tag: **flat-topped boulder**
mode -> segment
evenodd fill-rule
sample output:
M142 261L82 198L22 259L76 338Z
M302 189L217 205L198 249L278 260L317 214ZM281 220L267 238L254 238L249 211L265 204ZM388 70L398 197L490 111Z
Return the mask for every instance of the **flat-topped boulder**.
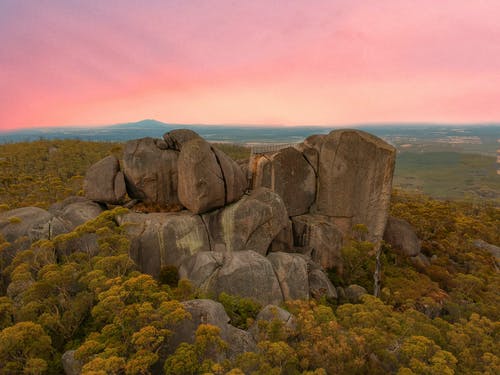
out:
M155 206L159 208L175 209L181 207L177 192L178 179L177 170L177 163L179 156L179 151L169 150L168 146L164 140L149 138L150 137L130 141L125 144L123 155L123 169L128 195L132 198L142 200L145 204Z
M352 227L357 224L364 224L368 230L369 239L376 242L381 240L385 229L389 207L396 153L395 148L379 138L365 132L357 130L335 130L325 136L322 142L319 158L318 177L318 185L315 208L315 212L332 218L346 236L350 235Z

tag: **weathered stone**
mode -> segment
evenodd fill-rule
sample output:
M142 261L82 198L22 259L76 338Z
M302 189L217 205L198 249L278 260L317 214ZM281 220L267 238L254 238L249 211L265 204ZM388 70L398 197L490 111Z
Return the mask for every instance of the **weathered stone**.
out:
M87 171L83 185L85 195L88 199L99 202L113 204L118 204L122 202L126 195L126 189L124 176L120 169L120 164L118 159L114 156L108 156L91 166Z
M431 263L428 257L421 253L420 253L415 256L409 258L410 262L412 263L414 267L420 271L423 271L427 269L431 264Z
M69 350L64 353L61 358L61 362L63 367L63 369L66 375L80 375L82 370L83 365L81 361L75 359L75 350Z
M289 147L269 155L263 155L257 160L253 174L253 188L264 187L269 188L281 196L286 207L289 216L305 214L313 203L315 198L316 190L316 176L313 168L304 157L303 154L293 147Z
M237 202L227 206L222 209L209 214L203 215L203 219L207 225L211 238L212 251L228 251L253 250L265 256L272 241L280 232L287 225L288 219L285 207L280 196L268 189L264 188L259 188Z
M271 263L278 279L284 300L290 300L301 299L305 300L309 299L309 287L307 262L301 257L296 254L292 254L280 252L269 253L267 257Z
M265 330L262 329L262 326L267 322L271 322L277 320L282 322L284 328L291 331L295 330L296 326L296 320L292 314L276 305L266 305L259 313L256 318L254 323L252 325L248 330L251 333L255 340L266 339L265 334Z
M334 267L340 272L342 269L342 262L341 251L343 244L343 233L333 224L329 218L324 216L311 214L292 217L294 244L297 248L300 248L302 253L309 255L313 261L318 263L325 269Z
M353 284L344 289L346 299L351 303L357 303L361 302L361 296L368 294L365 288L356 284Z
M207 292L213 277L217 275L216 271L223 266L225 256L224 253L211 251L201 251L191 256L184 259L179 268L179 276L182 278L188 279L192 282L194 286L205 292Z
M124 149L123 169L128 193L131 198L141 199L145 203L149 205L156 205L162 208L176 209L179 208L180 204L177 194L178 176L177 171L177 161L179 156L179 152L167 149L167 145L163 140L150 138L144 138L127 142Z
M271 252L295 252L293 238L292 221L288 220L286 225L277 235L272 241L269 250Z
M254 351L256 347L255 342L251 334L230 325L230 321L229 317L220 303L207 299L199 299L182 302L186 311L190 313L191 318L183 320L180 324L173 328L173 334L169 339L169 346L174 349L181 343L194 343L196 330L200 324L209 324L219 328L221 338L229 344L229 350L228 357L233 358L242 353L248 351Z
M201 138L197 133L189 129L175 129L171 131L164 134L163 138L168 148L172 150L181 151L183 145L191 140Z
M357 224L365 224L369 234L369 240L377 242L382 239L388 215L395 159L395 149L384 141L374 136L359 130L336 130L328 134L323 141L319 158L318 181L318 187L316 199L315 212L333 218L334 222L346 236L350 236L352 227Z
M211 146L201 138L195 138L184 144L180 153L178 164L178 190L179 198L183 205L194 213L203 213L214 209L219 208L240 198L246 189L247 184L247 180L238 164L231 159L221 151Z
M394 217L389 217L387 223L384 235L384 241L390 244L395 251L407 257L415 257L420 253L421 247L421 242L418 238L414 228L405 220Z
M497 269L500 268L500 247L494 245L487 242L483 240L478 239L473 241L473 245L488 252L492 255L495 260L496 265Z
M210 249L208 237L205 226L199 216L184 211L179 213L152 213L148 214L134 213L127 214L119 218L119 224L125 226L127 235L131 241L131 248L130 253L131 257L139 266L142 271L156 277L163 266L171 265L178 266L182 263L183 259L199 251L206 251Z
M319 154L321 150L321 146L324 140L325 135L311 135L304 140L304 142L298 144L294 147L302 153L305 158L309 163L313 169L317 176L318 171L319 161Z
M225 253L224 263L221 267L217 269L216 274L210 281L208 288L209 292L216 296L223 292L232 295L237 295L243 297L251 298L263 304L278 304L283 302L283 297L277 277L270 261L263 256L253 251L240 251L232 253Z
M311 297L315 299L320 299L324 297L331 299L337 299L337 293L335 288L331 282L328 277L321 269L316 268L309 271L308 277L309 283L309 289Z
M49 224L53 217L48 211L35 207L25 207L0 213L0 234L10 245L0 252L0 259L4 267L8 265L19 251L29 248L31 244L41 239L47 239L51 237L51 228Z
M77 227L89 221L94 219L102 213L103 209L97 203L82 197L71 197L53 205L48 210L55 216L50 222L50 231L52 237L60 234L72 232ZM98 250L97 235L89 233L68 241L57 247L58 253L67 255L77 251L83 251L90 255L96 254Z

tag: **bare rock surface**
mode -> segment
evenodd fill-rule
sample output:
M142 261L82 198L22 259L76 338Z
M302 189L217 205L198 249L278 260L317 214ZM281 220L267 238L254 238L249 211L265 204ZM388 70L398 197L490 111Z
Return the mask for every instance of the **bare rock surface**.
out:
M83 188L85 195L88 199L99 202L113 204L120 204L124 199L126 195L126 190L124 174L121 172L119 160L114 156L108 156L91 166L88 170L84 179Z
M194 139L200 139L201 137L195 132L189 129L176 129L171 131L164 134L163 138L168 148L172 150L181 151L183 145L188 142Z
M384 233L389 207L396 153L394 148L381 139L362 131L356 130L336 130L328 134L323 140L319 157L318 184L315 212L332 218L345 235L349 236L353 226L357 224L365 224L369 233L369 239L376 242L381 240Z
M171 208L180 206L177 191L178 180L177 171L177 162L179 155L179 151L169 150L164 140L149 138L143 138L127 142L124 148L123 161L123 171L129 196L140 200L149 205L155 205L162 208Z
M183 205L194 213L204 213L214 209L219 208L240 198L246 190L247 182L246 177L239 165L221 151L213 147L201 138L195 138L183 144L178 163L178 186L179 198Z
M254 184L253 188L264 187L269 188L281 196L286 207L289 217L306 213L315 200L316 188L316 176L313 168L305 158L301 152L292 147L288 147L273 154L263 155L256 161L253 180Z
M405 220L390 216L387 221L387 224L384 235L384 240L391 245L392 249L404 256L409 257L414 257L421 253L421 242L417 236L415 229Z
M203 215L203 219L206 224L211 237L212 250L234 252L232 251L251 250L266 255L272 241L288 223L287 211L279 195L266 188L260 188L245 196L237 202L209 214Z
M334 267L341 271L342 263L341 251L343 244L343 233L332 223L330 218L320 215L308 214L298 216L292 217L293 229L294 245L301 250L303 254L309 255L314 262L318 263L325 269Z
M228 294L251 298L263 304L273 303L278 304L283 302L283 296L278 279L271 263L267 258L253 251L239 251L232 253L200 252L184 260L180 267L180 276L187 278L192 281L194 285L202 288L202 290L215 297L224 292Z
M171 265L179 266L183 259L199 251L206 251L210 249L208 236L204 224L199 216L185 211L178 213L152 213L148 214L138 213L130 213L119 217L119 224L125 226L127 235L131 241L131 249L130 254L132 258L140 267L142 272L157 276L163 266Z
M289 300L301 299L305 300L309 299L309 290L308 269L307 262L302 257L297 254L293 254L280 252L273 252L266 257L271 262L279 283L284 299Z

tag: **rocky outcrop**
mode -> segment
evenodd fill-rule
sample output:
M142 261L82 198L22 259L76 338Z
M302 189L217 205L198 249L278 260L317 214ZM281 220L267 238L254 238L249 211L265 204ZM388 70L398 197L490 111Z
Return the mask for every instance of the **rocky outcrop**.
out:
M315 299L319 300L324 298L331 299L337 299L337 293L336 289L327 276L321 269L316 268L310 270L308 276L310 292L310 296Z
M361 301L361 297L364 295L368 294L365 288L356 284L351 284L353 285L350 285L346 288L344 288L345 297L348 302L353 303L360 303Z
M311 214L297 216L292 218L293 233L294 245L304 254L310 256L313 261L320 264L325 270L333 267L340 271L342 268L342 262L341 251L343 244L343 233L333 224L329 218L324 216Z
M203 220L206 224L211 237L211 246L213 251L230 251L253 250L265 256L272 241L288 224L288 219L286 209L280 196L266 188L260 188L236 202L217 211L203 216Z
M166 144L168 149L179 151L181 151L183 145L188 142L194 139L202 139L197 133L189 129L176 129L171 131L164 134L163 138Z
M294 148L288 147L273 154L260 156L254 163L253 180L253 188L264 187L269 188L278 194L283 200L289 216L301 215L307 213L315 198L316 190L316 176L313 168L301 152Z
M402 255L408 257L415 257L421 252L421 242L418 238L415 229L405 220L394 217L388 217L387 224L383 239L397 252Z
M128 195L132 198L141 199L145 204L156 206L159 208L175 209L180 207L180 203L177 195L178 178L177 173L177 161L179 157L179 151L169 150L165 141L151 138L143 138L127 142L124 148L123 159L123 171L126 183Z
M500 268L500 247L494 245L487 242L483 240L478 239L473 241L473 245L490 253L491 255L495 260L495 262L497 269Z
M183 259L199 251L206 251L210 250L209 240L206 229L200 216L184 211L180 213L152 213L148 214L138 213L132 213L124 215L119 218L119 224L125 227L127 236L131 239L131 248L130 253L131 257L139 266L142 271L157 277L162 267L169 265L179 266Z
M182 145L182 149L178 161L178 190L179 198L183 205L189 209L192 213L204 213L214 209L222 207L240 198L246 190L247 180L238 164L231 159L221 151L209 144L201 138L194 138Z
M89 199L97 202L113 204L118 204L122 203L126 195L125 179L123 174L120 169L120 164L118 159L114 156L108 156L90 167L86 174L83 185L83 189L86 197Z
M363 224L367 227L370 240L376 242L381 240L384 232L388 214L395 158L395 149L379 138L359 130L336 130L328 134L323 140L319 157L318 178L318 186L316 199L315 212L332 218L333 221L346 236L350 235L352 227L357 224Z

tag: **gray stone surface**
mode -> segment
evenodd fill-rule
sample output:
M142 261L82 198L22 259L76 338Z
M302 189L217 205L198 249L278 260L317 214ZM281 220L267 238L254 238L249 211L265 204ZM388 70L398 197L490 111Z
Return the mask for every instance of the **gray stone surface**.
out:
M88 170L84 179L83 188L85 195L88 199L99 202L113 204L118 204L122 202L127 194L126 189L124 176L120 169L120 164L118 159L114 156L108 156L91 166Z
M185 211L178 213L152 213L148 214L136 213L129 213L119 218L119 224L125 226L127 235L131 241L131 247L130 254L132 258L139 266L142 271L156 277L163 266L171 265L178 266L182 263L183 259L199 251L208 251L210 247L206 229L200 217Z
M301 299L305 300L309 299L309 292L308 269L307 262L302 257L297 254L293 254L280 252L273 252L268 255L267 258L271 263L278 279L284 300L290 300Z
M415 257L420 253L421 247L421 242L418 238L415 229L405 220L394 217L388 217L387 224L384 235L384 240L391 245L392 249L404 256L409 257Z
M324 216L311 214L297 216L292 218L293 234L295 247L300 248L301 252L310 256L313 261L320 264L325 269L333 267L340 271L342 270L342 262L341 251L343 244L343 233L332 223L330 218Z
M247 184L247 179L239 165L221 151L209 144L201 138L195 138L183 144L178 163L178 190L179 198L183 205L194 213L204 213L214 209L222 207L240 198L246 190Z
M257 341L261 338L265 339L265 330L261 329L264 324L265 326L265 322L271 322L277 320L282 323L284 328L293 331L296 327L296 320L292 314L276 305L266 305L259 313L256 318L254 323L252 325L248 330Z
M164 140L149 138L143 138L127 142L124 148L123 161L123 171L125 178L128 193L130 197L142 200L145 204L157 206L161 208L176 209L180 207L180 203L177 193L178 178L177 169L177 162L180 152L167 149L167 145Z
M261 155L254 163L253 180L253 188L264 187L269 188L281 196L286 207L289 216L301 215L306 213L314 202L316 193L316 176L313 168L305 158L303 154L295 148L289 147L272 154Z
M288 225L288 219L285 207L280 196L268 189L264 188L260 188L245 196L237 202L209 214L203 215L203 219L206 224L211 237L212 250L217 251L230 251L253 250L265 256L273 239Z
M346 236L350 236L352 227L357 224L363 224L367 227L370 240L376 242L381 240L384 232L388 214L396 152L394 148L379 138L359 130L336 130L328 134L323 141L319 158L318 179L318 185L315 208L315 213L331 217Z
M81 362L80 361L75 359L74 354L75 354L75 350L69 350L64 353L61 358L61 363L62 361L63 368L65 375L80 375L83 366Z

